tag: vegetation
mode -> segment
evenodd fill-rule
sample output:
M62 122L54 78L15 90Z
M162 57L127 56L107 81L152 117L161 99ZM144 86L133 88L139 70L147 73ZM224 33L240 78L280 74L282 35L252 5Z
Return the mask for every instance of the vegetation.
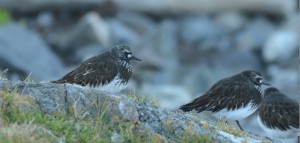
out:
M117 132L122 138L123 136L125 142L149 142L145 136L147 134L143 133L135 134L133 129L135 128L136 123L124 121L115 117L114 118L108 117L104 114L106 109L100 112L99 111L99 116L95 119L77 119L73 117L66 115L44 115L37 109L32 108L32 99L27 96L22 96L13 91L0 91L0 101L1 105L0 112L0 127L1 125L0 134L0 142L22 142L27 143L51 142L55 141L72 142L78 142L82 143L87 142L110 142L112 134ZM35 112L24 112L24 106ZM23 106L19 106L22 104Z
M9 90L7 91L0 91L0 142L13 143L17 142L28 143L40 143L61 142L59 141L70 143L78 142L82 143L89 142L102 143L110 142L113 140L121 142L138 143L143 142L147 143L156 142L167 142L167 139L172 140L179 139L173 133L171 122L164 123L165 127L169 127L170 132L164 136L154 133L149 135L145 132L136 130L139 125L139 122L127 121L121 119L117 116L113 116L106 114L108 109L103 104L96 119L86 118L77 118L70 115L55 113L55 115L46 115L41 113L41 111L34 106L34 101L31 96L21 95L15 90ZM207 143L212 141L212 138L208 135L193 135L186 131L181 139L182 142L202 142ZM144 97L135 99L141 103L141 105Z

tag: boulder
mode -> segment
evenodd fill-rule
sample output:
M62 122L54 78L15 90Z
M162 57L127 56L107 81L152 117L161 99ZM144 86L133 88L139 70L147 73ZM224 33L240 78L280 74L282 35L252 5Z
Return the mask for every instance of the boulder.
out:
M157 140L164 140L174 142L179 142L193 135L206 136L205 140L210 140L217 142L237 142L246 141L249 143L256 143L266 141L263 139L258 137L254 137L246 133L242 136L235 136L229 133L220 130L215 126L209 124L205 121L195 118L192 114L179 111L171 111L145 103L138 103L131 98L123 94L110 94L101 92L97 89L72 85L63 84L24 82L19 82L4 80L0 80L0 91L10 91L9 94L18 94L18 96L27 96L27 98L33 98L34 103L29 106L24 102L19 102L22 103L17 105L21 107L23 112L30 112L39 109L44 115L53 116L61 114L66 114L70 116L74 116L78 119L94 119L103 114L101 111L105 109L105 113L112 121L116 116L125 120L120 120L118 121L129 122L134 122L138 123L132 128L138 132L144 131L148 134L150 139ZM117 134L113 134L111 138L112 142L122 142L123 139ZM2 103L0 107L12 105ZM0 98L0 102L3 98L3 94Z

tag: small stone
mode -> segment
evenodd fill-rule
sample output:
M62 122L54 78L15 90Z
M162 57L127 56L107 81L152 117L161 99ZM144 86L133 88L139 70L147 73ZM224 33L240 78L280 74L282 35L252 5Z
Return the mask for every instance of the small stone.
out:
M236 12L223 12L225 13L220 13L216 18L216 20L217 24L221 26L226 31L230 33L235 32L243 27L246 22L247 21L245 17L241 14Z
M111 142L114 143L123 143L125 140L121 135L115 132L114 131L111 137Z
M129 102L122 102L122 100L119 104L119 110L124 118L128 120L135 121L139 120L138 119L138 115L137 110L134 106L134 105Z
M54 20L54 16L53 13L49 12L45 11L47 12L43 12L39 13L36 20L39 25L43 27L51 27L49 26L53 25Z
M133 45L138 45L141 40L141 37L130 27L126 25L119 20L115 19L110 19L109 21L108 19L109 27L111 32L112 42L114 45L117 44L122 44Z
M250 50L260 49L268 38L272 35L275 30L275 25L267 19L264 17L259 17L255 19L247 24L244 29L239 32L235 37L235 39L236 47L238 48Z
M298 41L299 37L296 31L277 31L267 40L265 45L262 51L263 53L263 59L267 62L283 62L290 59L293 59L293 57L298 56L298 52L296 52L298 49L299 43Z

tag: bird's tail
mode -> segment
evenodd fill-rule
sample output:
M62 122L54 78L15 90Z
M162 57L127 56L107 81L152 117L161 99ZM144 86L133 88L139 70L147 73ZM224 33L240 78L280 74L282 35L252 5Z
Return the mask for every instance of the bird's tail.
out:
M199 111L199 107L197 105L199 104L195 101L197 100L195 100L190 103L183 105L178 109L180 109L185 112L188 112L193 110L197 110L199 113L198 109Z
M187 104L183 105L178 109L180 109L185 112L190 112L188 111L196 110L197 112L201 112L207 109L206 104L208 103L207 98L204 97L206 96L201 96L203 97L199 97L195 99L191 102Z
M188 112L194 109L190 106L191 103L188 104L183 105L178 109L180 109L185 112Z

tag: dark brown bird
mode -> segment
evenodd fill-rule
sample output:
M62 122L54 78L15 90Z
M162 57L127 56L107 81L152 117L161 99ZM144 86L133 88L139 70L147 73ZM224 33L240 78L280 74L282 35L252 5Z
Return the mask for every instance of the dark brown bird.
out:
M207 111L211 111L214 115L224 117L230 120L236 120L236 121L241 130L242 129L238 121L238 120L243 119L249 116L255 112L259 106L262 100L263 95L261 89L261 85L264 84L269 85L263 82L262 75L258 72L250 70L247 70L240 73L227 78L221 80L216 83L203 95L195 99L190 103L187 104L180 107L180 109L186 112L188 111L195 110L198 112Z
M118 92L125 88L132 74L132 69L131 60L142 61L136 57L132 55L131 49L127 46L119 45L102 54L93 57L87 60L82 63L75 69L68 73L60 79L52 82L55 83L66 83L77 84L82 86L99 87L102 91L111 92Z
M273 87L269 88L267 88L264 93L265 93L262 103L259 108L258 110L258 114L257 118L260 126L265 131L269 138L280 139L292 137L296 137L296 136L299 131L299 107L298 103L294 101L282 93L277 89Z

